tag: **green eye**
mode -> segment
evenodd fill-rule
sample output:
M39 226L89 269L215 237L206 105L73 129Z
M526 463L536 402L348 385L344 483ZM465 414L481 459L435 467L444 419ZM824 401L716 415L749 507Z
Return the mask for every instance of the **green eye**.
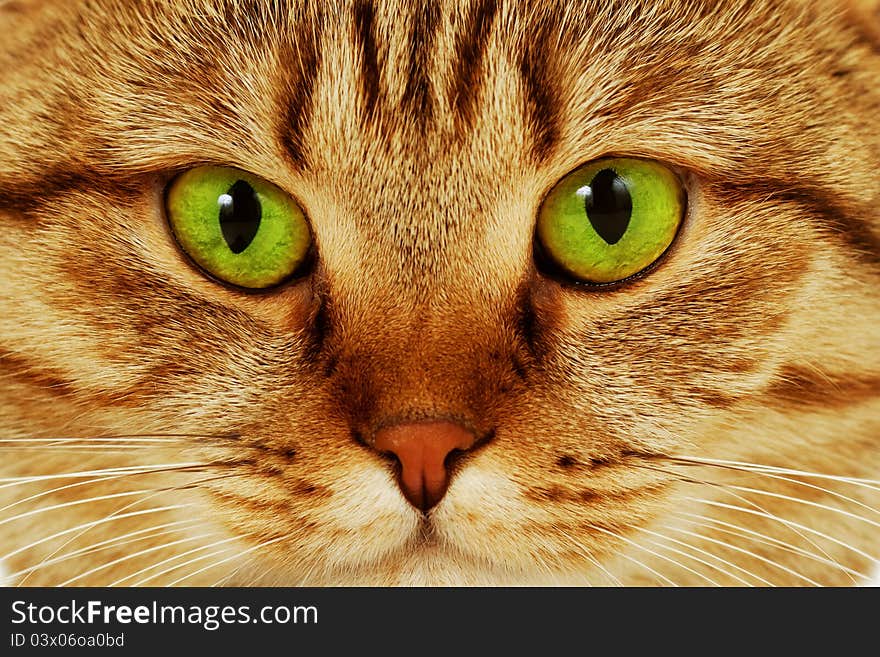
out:
M641 159L611 158L588 163L569 174L556 185L545 199L539 211L537 223L537 236L543 251L559 269L578 281L601 284L619 281L639 272L659 258L672 242L683 218L685 203L684 191L677 176L658 163Z
M294 200L279 188L252 174L228 167L204 166L189 170L176 178L169 187L166 197L167 214L172 231L183 250L204 270L218 279L244 288L259 289L277 285L294 274L306 260L311 242L310 231L303 212Z

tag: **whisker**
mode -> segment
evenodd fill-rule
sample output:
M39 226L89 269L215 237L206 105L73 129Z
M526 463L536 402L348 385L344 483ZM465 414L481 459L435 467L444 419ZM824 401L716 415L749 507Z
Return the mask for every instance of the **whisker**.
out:
M0 442L40 442L44 441L53 442L63 442L120 441L159 442L161 441L180 444L181 439L190 439L194 438L205 439L236 440L241 437L237 434L197 434L175 433L146 433L144 434L117 434L96 436L76 437L65 436L32 438L0 438Z
M116 586L127 580L131 579L158 567L182 558L191 554L209 549L222 544L240 540L241 537L236 536L223 539L182 553L153 564L136 572L109 584L109 586ZM130 586L138 587L142 586L148 582L168 573L182 568L194 562L194 559L189 561L166 568L134 583ZM212 552L209 556L204 554L202 558L209 558L226 550Z
M189 462L187 463L158 464L151 466L128 466L73 472L31 476L0 478L0 488L5 488L17 485L46 481L56 479L93 477L108 474L142 474L196 470L208 467L216 464L197 462Z
M153 474L153 471L146 472L124 473L95 478L86 481L69 484L44 491L16 501L4 507L0 508L1 513L21 504L31 501L65 490L123 478L129 476L135 476L145 474ZM187 485L194 485L235 475L230 474L226 474L194 481ZM173 489L178 487L170 487L169 490Z
M599 569L618 587L622 586L621 581L611 574L592 553L588 548L575 539L570 534L560 529L556 529L570 541L587 560Z
M210 477L180 485L156 489L148 495L140 499L134 501L118 509L109 515L108 520L118 516L123 512L130 508L143 503L161 494L177 490L184 490L197 487L201 484L207 482L237 476L237 473L226 473L226 474ZM79 538L94 527L88 526L78 533L69 538L46 557L37 566L39 567L48 559L54 556L73 541ZM30 575L29 573L20 584L24 583Z
M688 456L663 456L664 459L688 465L692 464L697 465L719 466L728 467L732 469L750 472L763 472L824 479L866 487L875 490L880 490L880 480L850 477L811 472L773 466L718 459L699 458Z
M245 552L239 551L234 554L229 558L216 561L203 568L190 573L163 586L170 587L174 586L180 582L195 576L205 571L227 562L244 556ZM222 554L226 554L231 550L235 550L234 546L229 546L195 558L168 570L170 571L177 570Z
M730 490L732 485L725 484L717 482L686 477L681 474L659 468L648 466L641 466L643 467L673 475L685 483L692 483L715 488L762 512L766 517L774 520L782 524L829 559L834 560L823 548L797 528L782 518L768 511L760 505Z
M126 468L113 468L95 472L113 472L119 474L115 476L125 476L157 473L162 472L201 472L206 467L220 464L197 464L193 468L190 463L182 466L168 467L167 463L160 466L150 466L151 469L130 470ZM155 489L149 489L150 494L123 507L109 516L106 521L111 520L127 509L143 503L159 494L173 490L180 490L198 485L195 481L182 486L178 486ZM36 568L26 575L19 585L23 585L34 571L35 572L47 561L56 555L68 545L97 525L86 523L79 533L69 538L41 561ZM5 520L0 521L1 525L10 520L58 507L59 505L40 509ZM226 476L234 476L232 473L213 478L222 478ZM124 496L128 494L119 494L118 496ZM127 514L120 517L128 517ZM73 503L80 503L80 500Z
M880 509L876 509L852 497L842 494L837 491L793 478L766 472L751 471L747 474L755 474L778 480L787 482L815 490L845 501L852 504L874 513L880 515Z
M114 517L107 517L85 523L72 528L66 529L28 544L4 555L0 557L0 561L5 561L16 555L26 551L46 542L65 535L85 528L89 528L112 521L146 514L177 510L196 505L190 503L158 507L132 512Z
M670 585L670 586L677 587L678 585L668 578L640 561L628 555L619 552L619 556L620 556L635 563ZM595 530L605 533L629 543L633 544L637 547L642 547L618 533L590 524L586 525ZM645 550L649 552L651 550Z
M83 578L112 566L159 550L163 550L178 544L189 542L212 536L216 536L219 532L208 532L208 533L187 537L149 548L130 554L100 565L77 575L69 579L58 585L60 587L65 587Z
M165 585L169 587L174 586L185 580L195 576L205 571L232 560L237 559L249 553L288 538L287 536L281 536L260 543L244 550L239 551L234 555L225 559L215 562L198 570Z
M84 446L91 444L98 446L102 446L119 443L124 444L133 442L147 444L163 444L168 443L179 444L178 440L162 438L117 438L26 438L4 439L0 438L0 445L9 444L36 444L41 446L48 445L73 444L80 444Z
M0 526L18 520L40 514L46 512L99 501L150 493L162 492L174 489L172 488L163 488L157 489L153 488L102 495L43 507L19 514L0 520Z
M212 583L210 586L212 588L220 586L225 586L227 581L231 580L241 569L245 564L242 564ZM311 572L311 568L309 572Z
M706 579L712 583L715 583L705 575L694 570L682 563L658 553L646 547L638 541L632 540L620 535L621 539L641 550L645 551L656 557L671 563L699 577Z
M743 512L758 516L776 520L785 524L792 526L820 537L850 550L874 562L878 559L846 543L817 530L805 526L790 520L786 520L772 514L725 503L709 500L694 498L685 498L696 502Z
M34 446L16 447L8 447L0 446L0 453L10 453L14 454L29 453L39 453L44 454L48 451L55 453L92 455L97 452L104 456L116 456L128 454L137 451L144 451L150 449L155 449L155 446L145 445L131 445L124 448L93 446L88 447L80 446L69 446L63 445L57 446L48 445L38 447Z
M864 522L874 526L880 528L880 523L842 509L803 499L789 496L784 494L730 484L725 484L727 487L743 491L772 497L798 503L847 516Z
M65 485L37 493L11 503L0 509L0 514L19 505L65 490L78 487L97 484L101 482L113 480L128 476L127 474L120 474L116 475L111 475Z
M761 556L750 551L723 541L683 529L670 526L669 530L691 536L699 540L708 541L729 549L745 554L768 564L774 566L807 582L814 586L819 586L819 584L808 578L770 559ZM772 583L751 572L750 574L763 583L769 586L774 586Z
M660 549L669 551L700 563L716 570L719 569L718 568L691 554L660 542L651 540L647 540L648 543ZM721 586L719 583L704 573L700 573L696 571L690 571L704 579L710 584L717 587ZM682 567L685 567L682 563L673 561L673 562Z
M709 521L698 525L717 531L744 538L749 538L764 544L778 547L785 550L814 560L820 563L837 568L851 576L852 582L856 583L855 577L870 579L867 575L845 566L835 560L826 558L792 544L773 537L761 534L755 531L707 516L685 512L672 512L676 516ZM714 525L720 525L728 529L720 528Z
M661 533L643 528L641 531L654 535L664 540L672 542L716 560L726 565L736 569L748 575L753 575L748 571L727 561L720 557L698 547L684 542ZM747 586L753 586L751 583L719 566L716 564L711 563L689 553L681 552L687 556ZM658 545L655 541L652 544Z
M135 531L116 537L104 540L23 569L10 574L9 577L16 577L27 574L41 568L59 563L82 556L166 534L178 531L183 526L192 526L202 523L196 520L182 520L163 524ZM170 527L175 527L175 529L166 529Z
M76 438L68 437L32 438L0 438L0 451L22 452L48 450L70 452L84 452L97 451L108 454L124 453L136 449L149 449L165 445L181 445L181 438L203 438L204 436L189 435L181 434L176 437L155 437L149 433L144 435L83 437Z

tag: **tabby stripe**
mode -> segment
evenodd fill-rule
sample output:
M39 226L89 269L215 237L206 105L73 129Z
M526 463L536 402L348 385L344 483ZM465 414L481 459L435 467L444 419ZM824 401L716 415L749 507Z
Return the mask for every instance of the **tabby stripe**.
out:
M861 262L880 268L880 237L872 229L866 218L862 218L858 212L850 211L829 201L832 195L831 190L814 190L807 187L783 192L776 197L781 200L806 206L819 215L820 221L819 227L825 231L829 230L846 244ZM867 209L863 214L868 217Z
M475 108L481 94L483 61L488 42L492 31L497 11L496 0L482 0L472 6L465 29L458 37L458 53L457 64L450 91L457 123L457 132L464 135L473 129L476 119Z
M880 394L880 376L867 374L845 374L821 372L791 364L787 364L781 368L777 375L764 390L764 395L782 401L799 405L814 405L827 409L839 408L877 398Z
M336 369L338 363L336 354L330 353L325 353L325 348L333 332L333 314L330 307L329 296L321 283L316 284L313 278L313 298L318 302L313 304L313 309L307 319L307 330L303 356L304 363L313 366L321 365L326 377L332 376Z
M536 164L541 165L551 156L560 136L559 96L555 87L556 73L551 65L549 47L554 41L554 30L549 21L536 24L532 32L525 34L521 46L522 53L519 62L519 71L522 79L525 103L527 126L531 130L533 139L532 154Z
M238 507L247 507L259 511L265 511L274 510L282 514L286 517L290 517L293 506L293 501L285 499L275 500L257 499L252 495L242 494L229 490L211 490L212 496L225 503L234 505ZM329 497L332 493L327 488L306 483L301 480L291 488L285 487L284 491L288 493L292 491L303 497L313 497L321 499Z
M118 393L107 391L89 391L77 387L74 382L60 373L57 369L35 364L25 358L7 353L0 355L0 376L7 376L24 385L58 397L77 397L87 402L92 406L137 406L136 402L127 404L129 391ZM134 387L135 394L139 392L138 388Z
M436 39L440 13L435 0L427 0L417 9L410 35L410 50L407 82L402 99L404 108L408 108L418 124L423 125L429 121L433 115L431 88L429 73L433 44Z
M623 490L603 490L594 488L574 489L566 489L559 486L535 486L526 488L523 495L528 499L540 502L557 502L600 503L610 499L620 502L625 502L656 494L669 487L670 482L655 482Z
M192 384L195 377L218 358L227 355L227 345L234 344L240 339L234 327L239 326L249 336L266 336L267 328L261 321L244 311L210 301L176 284L167 278L147 268L134 269L130 264L136 254L113 253L110 245L96 242L93 246L97 250L87 258L72 250L63 265L70 280L99 300L107 312L112 313L120 330L128 330L139 337L130 358L147 369L143 376L120 390L97 395L89 393L94 402L132 407L163 396L176 387ZM169 353L177 354L187 350L197 355L195 359L177 360L159 357L149 353L149 345L165 342ZM168 332L169 317L184 317L188 318L185 329L174 334ZM96 277L96 262L101 262L100 275ZM216 336L216 341L205 336Z
M71 381L60 374L57 370L39 366L25 358L7 353L0 353L0 372L4 376L9 376L27 386L40 389L57 396L71 396L76 394L77 390Z
M521 283L517 291L515 304L511 310L513 326L519 342L525 349L513 357L514 370L518 377L525 380L528 366L541 362L547 355L549 349L547 337L557 332L561 325L559 314L560 307L558 301L530 278Z
M56 369L35 364L23 357L6 354L0 356L0 375L9 377L25 386L42 391L55 397L75 397L85 401L91 406L121 406L136 407L139 403L139 397L144 396L139 386L134 386L131 390L119 392L112 392L104 390L92 391L77 387L73 381L65 377ZM131 394L138 395L134 400L130 398Z
M752 199L758 204L766 204L771 201L793 204L805 210L805 214L816 222L817 228L824 233L830 233L840 239L853 254L863 263L880 268L880 237L874 232L868 219L871 209L837 203L832 200L840 194L834 187L824 188L798 180L784 181L765 178L742 179L741 173L719 183L719 189L733 200Z
M56 165L40 173L37 177L21 180L0 178L0 210L24 216L33 215L52 201L78 192L93 195L100 194L129 203L142 193L142 189L133 180L95 172L85 168L67 167Z
M289 161L298 171L307 165L305 139L305 134L310 125L314 108L314 89L321 65L321 52L320 45L323 28L322 15L317 15L314 21L303 25L296 35L295 42L288 45L281 55L282 62L286 63L293 77L287 80L285 95L282 97L278 135Z
M354 5L355 45L360 52L361 82L365 105L364 117L368 120L373 117L380 94L379 68L374 30L374 9L369 0L362 0Z

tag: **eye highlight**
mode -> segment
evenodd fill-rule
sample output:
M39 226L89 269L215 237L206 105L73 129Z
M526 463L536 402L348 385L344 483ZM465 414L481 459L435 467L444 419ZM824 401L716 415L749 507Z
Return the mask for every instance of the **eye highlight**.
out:
M607 284L625 279L647 268L661 256L673 241L683 218L686 200L683 187L677 176L664 166L652 161L630 158L606 158L587 163L565 176L549 193L539 209L537 221L537 238L543 252L557 268L576 281L597 284Z
M217 279L246 289L264 289L278 285L294 275L304 264L310 251L311 235L304 213L295 201L284 191L253 174L230 167L203 166L186 171L173 180L167 190L165 201L168 220L172 231L181 248L203 270Z

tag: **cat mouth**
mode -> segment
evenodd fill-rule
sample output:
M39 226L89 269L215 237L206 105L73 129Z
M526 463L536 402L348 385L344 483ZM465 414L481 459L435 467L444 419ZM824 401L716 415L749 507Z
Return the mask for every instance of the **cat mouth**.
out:
M421 520L413 535L411 542L411 547L415 549L436 549L441 543L436 523L430 515L423 515Z

